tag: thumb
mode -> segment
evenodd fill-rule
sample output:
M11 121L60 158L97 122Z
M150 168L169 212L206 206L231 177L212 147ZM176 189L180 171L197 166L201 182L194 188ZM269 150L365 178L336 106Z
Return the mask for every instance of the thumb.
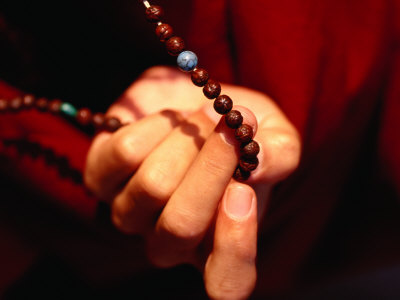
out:
M257 247L257 206L256 195L252 188L247 185L232 181L227 188L220 205L217 217L214 238L213 250L208 259L205 267L204 278L206 289L209 295L213 299L245 299L249 297L254 288L256 280L256 268L255 263Z

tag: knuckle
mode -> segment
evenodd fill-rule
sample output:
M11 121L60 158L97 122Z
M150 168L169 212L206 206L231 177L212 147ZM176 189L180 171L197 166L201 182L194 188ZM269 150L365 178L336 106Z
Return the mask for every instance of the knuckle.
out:
M202 227L197 224L193 221L193 218L190 214L186 213L179 212L175 210L173 214L166 214L163 218L161 224L161 229L169 238L176 248L182 249L189 250L197 246L202 236L203 232Z
M119 202L117 198L119 197L115 198L112 204L111 219L111 221L114 227L119 231L125 234L130 234L128 235L141 233L140 229L134 224L136 224L131 217L130 213L121 207Z
M206 171L212 175L216 177L220 177L225 175L224 174L226 173L225 165L220 161L216 159L217 155L211 155L204 159L203 162L203 166Z
M126 165L130 165L134 166L138 164L138 160L134 154L135 142L134 138L132 136L122 135L116 135L114 138L112 145L112 156L119 164Z
M301 146L299 138L291 133L280 133L270 142L274 144L269 146L274 149L276 159L272 160L276 163L272 163L271 169L269 175L274 183L275 182L285 179L287 177L296 170L300 162Z
M101 196L101 190L98 178L97 178L95 170L91 167L87 165L83 173L83 181L85 186L88 190L94 194L99 197Z
M284 160L284 164L282 168L284 172L285 173L289 175L291 173L298 167L300 159L301 146L300 145L299 139L295 137L292 135L282 135L280 143L281 145L281 153L287 158Z
M94 180L92 175L87 171L85 171L83 176L84 184L91 192L96 193L97 191L97 185Z
M143 192L148 198L161 200L164 202L170 197L174 190L175 186L172 181L170 177L167 173L169 173L159 168L153 167L143 171L138 178L139 184Z

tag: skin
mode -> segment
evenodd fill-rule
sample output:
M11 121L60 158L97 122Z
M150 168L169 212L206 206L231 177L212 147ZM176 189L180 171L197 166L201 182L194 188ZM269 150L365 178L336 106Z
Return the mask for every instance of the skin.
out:
M235 106L244 116L244 123L251 125L256 133L254 138L260 145L259 166L246 183L238 183L231 178L238 161L237 145L233 137L233 131L226 126L223 119L212 109L212 101L205 99L200 89L194 86L187 75L169 68L155 67L145 72L109 110L108 115L117 117L128 124L113 134L104 132L97 135L89 151L84 178L87 185L96 195L110 203L112 208L112 220L115 226L124 233L142 235L146 242L147 255L153 264L160 267L168 267L183 263L193 264L203 272L206 291L212 299L245 299L251 294L256 282L257 223L265 213L270 191L274 184L282 180L295 170L299 162L301 145L298 133L274 102L265 95L242 87L223 85L222 91L233 99Z

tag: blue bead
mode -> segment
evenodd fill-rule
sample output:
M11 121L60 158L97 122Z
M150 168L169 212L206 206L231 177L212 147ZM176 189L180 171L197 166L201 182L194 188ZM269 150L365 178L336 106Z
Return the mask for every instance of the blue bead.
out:
M77 109L72 105L69 103L65 102L61 105L60 110L60 111L66 115L71 117L75 117L77 114Z
M198 60L196 54L191 51L182 51L177 58L177 62L178 66L182 71L186 71L187 72L191 71L197 66Z

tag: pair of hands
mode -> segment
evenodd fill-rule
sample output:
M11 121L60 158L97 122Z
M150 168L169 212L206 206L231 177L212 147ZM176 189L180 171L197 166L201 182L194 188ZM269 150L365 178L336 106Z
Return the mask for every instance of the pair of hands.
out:
M254 288L256 277L257 224L265 210L272 185L288 176L298 165L300 153L300 139L295 129L276 105L265 95L245 88L224 85L222 91L233 99L236 108L244 117L244 122L252 126L256 134L254 139L260 144L259 165L246 183L240 183L231 179L238 161L237 145L233 137L233 131L226 126L224 120L213 110L212 101L206 100L200 89L192 85L188 76L170 68L156 67L145 72L125 93L121 99L110 108L108 115L119 117L123 123L130 123L113 134L105 132L98 134L94 140L88 155L84 177L87 185L97 196L111 203L113 224L122 232L142 235L146 241L148 258L157 266L168 267L183 263L191 263L203 271L206 290L212 299L240 299L248 297Z

